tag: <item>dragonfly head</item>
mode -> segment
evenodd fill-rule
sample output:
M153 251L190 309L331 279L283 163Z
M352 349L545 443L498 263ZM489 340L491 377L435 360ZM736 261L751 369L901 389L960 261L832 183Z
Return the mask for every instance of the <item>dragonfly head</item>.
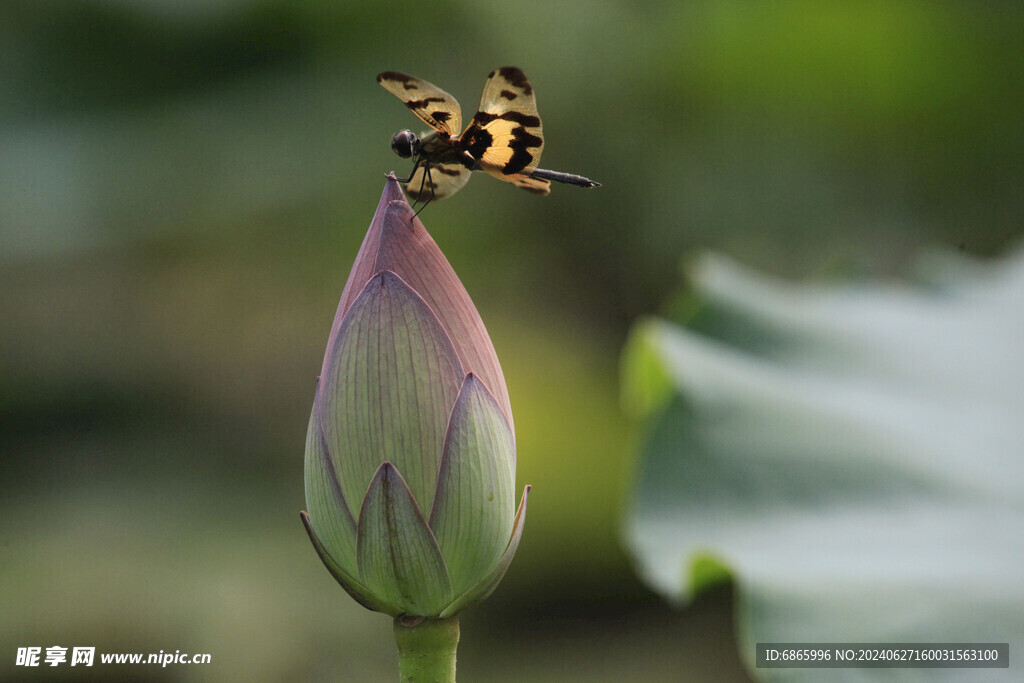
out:
M416 135L406 128L394 135L391 144L393 150L400 158L411 158L416 151L420 142Z

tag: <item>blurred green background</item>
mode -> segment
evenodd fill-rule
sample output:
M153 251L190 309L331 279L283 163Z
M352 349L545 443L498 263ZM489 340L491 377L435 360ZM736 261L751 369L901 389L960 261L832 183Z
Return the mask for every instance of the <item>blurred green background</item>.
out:
M941 243L981 256L997 255L1021 235L1024 210L1024 8L1018 2L632 2L376 3L317 0L8 0L0 5L0 625L0 676L66 677L73 671L14 669L17 646L96 646L98 652L210 652L211 666L93 668L82 676L204 680L393 680L397 672L390 620L355 605L323 569L301 527L303 446L314 383L338 298L389 171L408 171L388 147L392 133L419 122L373 79L383 69L411 72L453 93L471 113L490 69L519 65L534 82L547 140L542 167L588 175L605 185L596 191L562 186L541 199L482 176L422 217L478 305L504 367L516 417L520 486L533 483L526 534L511 570L492 599L464 614L459 669L464 680L746 680L734 647L729 591L703 598L683 613L673 612L637 581L617 537L641 425L630 424L619 408L617 364L628 326L679 287L679 259L696 250L717 249L759 269L789 277L896 276L920 246Z

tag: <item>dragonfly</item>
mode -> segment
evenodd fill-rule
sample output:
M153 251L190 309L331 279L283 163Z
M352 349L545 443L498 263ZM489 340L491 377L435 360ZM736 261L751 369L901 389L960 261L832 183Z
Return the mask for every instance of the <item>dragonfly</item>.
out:
M417 203L425 201L417 214L433 200L451 196L465 185L473 171L481 170L499 179L539 195L549 195L551 181L587 188L601 186L597 182L579 175L537 168L545 142L533 88L524 73L517 67L503 67L490 73L484 87L479 108L466 128L460 134L462 115L460 106L454 97L429 82L400 72L390 71L379 74L376 79L387 90L398 97L418 118L433 129L419 138L408 128L394 135L391 144L393 151L403 159L414 158L413 169L408 178L400 179L407 195Z

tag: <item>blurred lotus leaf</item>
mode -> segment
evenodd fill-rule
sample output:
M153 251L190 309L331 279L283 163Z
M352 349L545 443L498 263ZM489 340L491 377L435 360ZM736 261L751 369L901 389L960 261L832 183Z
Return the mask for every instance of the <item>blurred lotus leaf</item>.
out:
M982 265L959 256L932 254L916 262L917 284L793 285L757 275L719 257L702 258L690 272L701 305L686 322L649 318L635 327L623 358L625 397L651 419L625 532L641 577L670 601L682 603L711 584L730 578L735 582L740 650L752 673L756 642L1009 642L1011 653L1024 647L1024 346L1024 249L1000 262ZM889 669L891 680L1002 680L1011 675L1007 669ZM758 669L756 674L771 680L821 679L814 669ZM830 669L828 680L877 680L878 670Z

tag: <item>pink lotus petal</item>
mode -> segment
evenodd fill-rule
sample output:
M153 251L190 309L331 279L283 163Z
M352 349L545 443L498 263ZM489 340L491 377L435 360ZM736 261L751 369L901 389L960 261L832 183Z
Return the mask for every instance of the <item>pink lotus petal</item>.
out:
M338 306L321 375L326 374L326 363L343 317L367 282L377 273L384 270L392 271L421 296L437 317L453 343L465 370L476 374L494 396L512 427L513 421L507 388L496 353L481 318L464 287L443 254L418 218L412 219L413 212L393 174L388 177L383 194L369 229L357 256Z

